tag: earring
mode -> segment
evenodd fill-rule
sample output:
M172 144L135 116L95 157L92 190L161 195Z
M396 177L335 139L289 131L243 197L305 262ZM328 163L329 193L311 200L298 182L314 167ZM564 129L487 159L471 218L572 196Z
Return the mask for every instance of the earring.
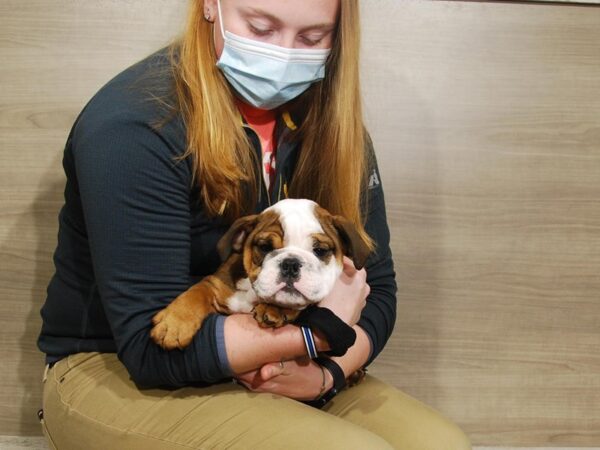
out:
M211 22L211 21L210 18L211 20L210 12L211 11L207 10L204 15L205 20L209 22Z

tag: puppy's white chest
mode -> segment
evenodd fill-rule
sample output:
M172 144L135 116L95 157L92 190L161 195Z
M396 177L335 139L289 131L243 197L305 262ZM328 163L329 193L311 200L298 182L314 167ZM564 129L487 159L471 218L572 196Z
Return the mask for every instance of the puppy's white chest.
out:
M251 285L249 278L240 279L236 284L236 291L227 301L228 308L233 313L250 313L255 305L257 304L258 298Z

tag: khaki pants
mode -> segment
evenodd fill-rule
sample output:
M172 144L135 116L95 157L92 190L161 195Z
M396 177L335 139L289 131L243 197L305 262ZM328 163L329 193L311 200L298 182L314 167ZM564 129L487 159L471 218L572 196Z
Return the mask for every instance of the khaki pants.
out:
M371 376L367 377L360 385L343 391L321 411L284 397L247 392L243 387L230 383L203 388L189 387L173 390L138 390L129 377L127 371L114 354L79 353L59 361L48 372L44 383L42 427L51 447L60 450L79 449L83 450L226 449L309 449L353 449L462 450L470 448L468 439L456 426L425 405Z

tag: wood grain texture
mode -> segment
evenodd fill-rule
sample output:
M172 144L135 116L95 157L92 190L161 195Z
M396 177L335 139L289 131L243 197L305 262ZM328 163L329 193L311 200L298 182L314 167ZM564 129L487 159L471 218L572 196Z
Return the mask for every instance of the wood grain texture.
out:
M477 445L588 446L600 443L600 148L600 8L529 4L405 0L366 0L362 2L364 25L363 79L367 120L377 149L386 196L400 290L396 332L371 371L445 413L465 429ZM0 259L0 339L1 349L0 434L27 435L40 433L35 414L41 403L41 357L35 346L46 285L54 271L52 261L64 183L61 161L66 136L78 112L96 90L121 70L167 43L182 23L186 0L54 0L5 0L0 3Z
M364 9L364 70L366 110L382 169L399 283L398 316L395 334L373 371L447 414L463 426L475 443L491 445L592 445L600 442L600 73L600 9L501 3L385 1Z
M52 256L55 249L58 224L57 215L63 201L64 175L61 164L63 147L69 130L77 115L88 100L101 86L120 71L162 46L181 29L186 2L182 0L125 1L119 0L80 1L64 0L49 2L42 0L3 0L0 4L0 133L0 352L2 359L0 393L0 434L28 435L41 433L35 412L41 407L41 381L43 358L35 343L41 324L39 310L45 298L45 288L54 271Z

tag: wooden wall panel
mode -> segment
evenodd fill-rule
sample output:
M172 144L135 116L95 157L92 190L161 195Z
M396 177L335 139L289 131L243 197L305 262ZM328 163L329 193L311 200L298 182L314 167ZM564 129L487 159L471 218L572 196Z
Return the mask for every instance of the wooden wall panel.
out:
M44 0L3 0L0 4L0 313L0 435L28 435L41 433L35 413L41 404L41 380L43 359L35 343L41 324L39 310L45 298L46 286L54 271L52 256L55 248L58 223L57 216L63 201L64 175L62 168L62 153L68 132L78 113L90 97L105 83L120 71L163 45L179 30L183 20L186 1L105 0L97 1L62 0L49 2Z
M366 110L382 169L400 288L397 326L393 338L373 370L403 389L433 405L462 424L476 443L503 445L591 445L600 443L600 120L600 8L530 4L397 1L382 1L364 8L364 53Z
M361 3L364 16L364 85L367 120L378 151L386 193L400 288L397 328L388 346L371 371L434 406L461 424L477 444L536 445L591 445L600 443L600 330L600 202L600 8L535 4L427 1L366 0ZM74 118L90 96L116 73L166 43L181 26L186 0L106 0L90 2L78 0L4 0L0 5L0 296L0 343L1 347L0 434L38 434L35 412L39 406L42 359L35 346L46 285L53 272L52 261L64 181L61 164L63 144Z

